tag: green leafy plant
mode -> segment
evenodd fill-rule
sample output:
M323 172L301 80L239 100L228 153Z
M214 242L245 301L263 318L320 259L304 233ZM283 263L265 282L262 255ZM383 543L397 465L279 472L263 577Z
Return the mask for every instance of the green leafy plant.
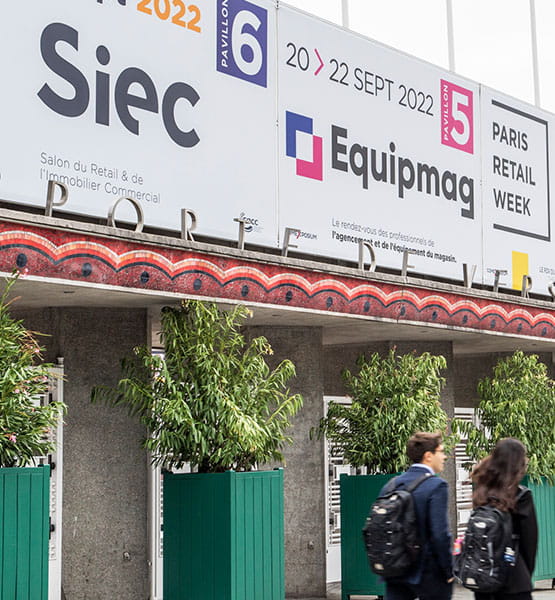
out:
M353 374L348 370L343 371L343 377L352 400L350 405L333 402L329 405L327 416L320 421L316 434L327 436L333 451L344 455L346 462L356 467L366 466L369 474L399 472L407 467L406 444L411 435L418 431L447 431L447 416L440 404L440 393L445 381L439 374L440 370L446 368L445 358L424 353L420 355L413 354L397 355L392 349L385 358L376 352L367 359L362 355L357 361L359 374ZM453 445L453 439L446 435L445 446Z
M479 403L476 412L478 427L472 423L455 421L453 427L468 436L466 451L474 463L488 455L498 440L507 437L518 438L527 448L529 460L528 475L532 480L539 481L542 476L555 483L555 381L548 377L546 364L541 363L537 355L526 355L521 351L517 351L512 356L499 360L493 371L493 377L486 377L478 382Z
M122 360L123 377L115 388L98 387L93 390L93 401L102 401L112 405L126 405L131 415L137 415L148 432L143 446L153 454L153 462L169 469L182 467L187 462L202 472L220 472L233 468L237 470L251 470L254 465L283 460L282 447L291 440L285 433L291 419L303 405L299 394L290 394L286 386L289 379L295 375L294 365L286 359L271 371L264 358L273 352L265 337L257 337L247 344L239 329L251 312L240 305L228 312L220 311L216 304L190 300L182 303L181 308L163 308L161 320L164 356L153 356L149 348L137 347L132 356Z
M51 365L47 363L40 363L42 349L35 339L35 333L27 330L21 321L11 317L9 311L12 300L8 301L9 294L18 277L15 275L6 281L0 300L0 467L28 466L36 456L43 456L53 450L53 444L48 438L49 431L57 425L58 421L66 406L60 402L51 402L43 407L36 400L47 391Z

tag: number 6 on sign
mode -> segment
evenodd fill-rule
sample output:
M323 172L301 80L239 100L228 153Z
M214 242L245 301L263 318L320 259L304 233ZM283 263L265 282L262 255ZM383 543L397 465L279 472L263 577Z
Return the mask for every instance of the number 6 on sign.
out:
M473 141L474 137L473 124L473 92L445 80L441 80L441 140L442 144L473 154Z
M259 72L263 63L263 53L260 43L254 35L248 32L249 24L256 33L262 24L259 18L254 14L248 11L243 10L238 13L234 19L232 31L232 47L233 59L240 70L246 75L253 76ZM246 58L243 55L243 48L246 48L245 54Z
M216 41L217 71L265 87L267 83L267 10L246 0L218 0L217 7L217 36Z

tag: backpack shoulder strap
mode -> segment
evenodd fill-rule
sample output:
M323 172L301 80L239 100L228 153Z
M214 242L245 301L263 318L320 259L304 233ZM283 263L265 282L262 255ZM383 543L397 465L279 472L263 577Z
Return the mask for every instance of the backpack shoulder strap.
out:
M410 493L411 493L422 483L429 478L433 476L431 473L428 472L417 478L410 484L404 489Z
M397 488L399 476L395 476L388 482L384 488L382 494L379 496L383 496L388 494L395 490L396 486Z
M523 485L519 485L518 487L517 496L517 502L522 498L529 492L530 492L530 489Z

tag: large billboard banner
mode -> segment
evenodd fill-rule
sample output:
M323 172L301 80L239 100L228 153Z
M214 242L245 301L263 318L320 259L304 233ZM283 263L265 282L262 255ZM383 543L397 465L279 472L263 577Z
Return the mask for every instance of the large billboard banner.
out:
M30 0L23 8L15 2L4 8L0 28L3 79L6 83L0 102L0 126L3 142L0 151L0 197L22 203L44 206L48 179L61 181L69 186L69 199L63 211L106 217L110 205L121 196L133 197L141 203L147 224L175 230L180 228L180 208L190 208L197 212L199 233L222 238L236 238L238 225L232 219L242 216L249 222L250 240L267 245L276 245L276 76L274 67L276 16L274 2L239 0L200 1L194 4L165 0ZM121 205L117 215L134 219L134 211Z
M551 200L553 171L549 163L553 115L273 0L196 0L194 4L178 0L29 0L24 9L11 2L0 22L4 92L0 100L0 199L22 205L44 206L48 180L58 181L69 187L69 198L62 211L103 218L121 196L139 201L147 226L179 231L183 207L195 211L198 235L236 241L239 218L245 223L246 243L275 248L288 243L301 253L358 261L360 241L372 246L379 266L399 271L408 255L408 272L461 281L466 263L476 282L516 289L533 284L532 291L545 294L555 278ZM115 217L134 222L134 208L121 202Z
M494 279L496 270L501 271L500 281L507 287L522 288L524 276L531 276L534 291L547 294L547 287L555 278L555 262L552 257L553 240L552 218L550 206L553 174L549 164L549 150L552 145L552 115L484 87L482 87L482 102L483 142L482 146L483 176L482 202L484 209L484 258L485 280L489 285Z
M449 277L462 275L462 263L481 264L480 154L475 142L479 139L479 88L439 69L334 26L282 6L279 10L278 50L280 146L280 233L288 226L301 230L294 243L303 251L357 260L359 239L374 246L378 265L400 268L403 251L410 250L410 264L419 272Z

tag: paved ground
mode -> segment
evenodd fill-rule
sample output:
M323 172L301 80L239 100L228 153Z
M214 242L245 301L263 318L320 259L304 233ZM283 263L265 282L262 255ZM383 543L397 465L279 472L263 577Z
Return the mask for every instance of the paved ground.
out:
M534 600L555 600L555 589L551 589L551 580L536 582L536 589L533 594ZM341 593L340 584L330 584L328 588L327 598L307 598L303 600L341 600ZM454 591L453 600L473 600L474 596L472 592L460 586L456 586ZM351 600L368 600L372 598L377 598L374 596L351 596Z

